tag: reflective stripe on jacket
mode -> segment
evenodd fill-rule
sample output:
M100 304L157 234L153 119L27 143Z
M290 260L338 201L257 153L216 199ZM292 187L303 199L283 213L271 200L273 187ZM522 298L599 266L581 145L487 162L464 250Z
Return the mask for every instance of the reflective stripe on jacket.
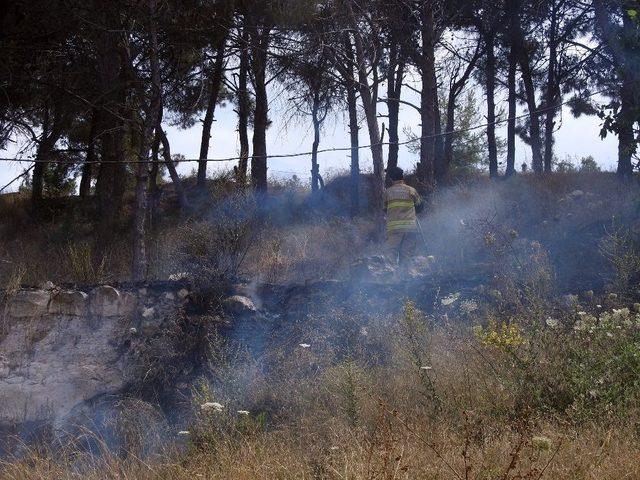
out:
M397 181L385 191L385 210L387 214L387 232L398 231L412 232L417 230L416 219L416 206L421 205L422 201L420 196L415 189L407 185L402 181Z

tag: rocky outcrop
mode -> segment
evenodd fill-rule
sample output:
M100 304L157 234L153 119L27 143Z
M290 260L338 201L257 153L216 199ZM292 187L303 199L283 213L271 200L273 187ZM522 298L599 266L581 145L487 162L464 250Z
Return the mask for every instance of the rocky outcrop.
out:
M22 424L40 422L64 423L89 402L101 396L118 394L139 383L146 373L141 370L157 366L157 359L163 357L172 362L171 350L181 348L171 343L183 341L179 337L181 312L188 301L188 291L182 286L156 291L145 289L119 289L109 286L100 286L88 291L57 289L24 289L5 299L0 324L0 425Z
M387 267L382 259L374 258L355 269L354 279L344 282L331 280L289 285L267 285L254 282L231 285L225 292L227 297L203 298L200 292L191 293L186 283L174 282L143 286L115 287L106 285L85 289L73 289L53 287L21 290L2 301L0 312L0 458L11 426L17 425L19 430L38 424L53 426L54 432L66 432L75 425L92 429L109 423L116 410L124 408L128 416L138 417L131 409L143 407L142 412L159 411L157 417L182 426L188 424L194 381L212 376L216 359L209 356L213 329L229 343L258 358L263 358L266 351L277 351L304 328L306 323L334 311L349 312L356 316L397 312L406 297L417 299L418 306L434 304L438 290L424 279L399 282L389 281ZM424 270L429 267L431 260L425 262Z

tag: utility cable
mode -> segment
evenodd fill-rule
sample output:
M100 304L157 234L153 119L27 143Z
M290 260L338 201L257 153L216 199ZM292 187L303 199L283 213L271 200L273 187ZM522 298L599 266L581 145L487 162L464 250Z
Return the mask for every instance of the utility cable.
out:
M556 110L571 103L573 99L570 99L549 107L540 108L533 113L529 112L513 117L506 118L480 124L461 129L413 138L400 142L383 142L358 146L358 147L338 147L319 149L316 153L347 152L355 148L359 150L366 149L376 146L383 146L396 145L401 146L420 142L421 140L432 139L465 133L493 125L498 125L531 117L533 114L538 115L549 111ZM142 163L152 163L152 160L134 160L123 162L115 160L97 160L88 162L69 160L29 159L23 158L0 158L0 162L54 163L65 164L94 164L117 163L137 164ZM175 158L174 164L184 163L201 162L224 162L237 161L243 159L243 157L235 156L233 157L199 159ZM261 156L251 155L250 158L266 158L270 159L285 158L293 158L312 155L313 151L306 151L304 152L299 152L280 154L274 154ZM611 89L605 88L592 93L583 98L590 98L606 92Z

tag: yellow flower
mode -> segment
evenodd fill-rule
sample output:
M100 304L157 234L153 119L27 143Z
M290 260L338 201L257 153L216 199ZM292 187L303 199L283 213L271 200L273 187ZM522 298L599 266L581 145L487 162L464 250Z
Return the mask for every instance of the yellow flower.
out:
M503 323L498 325L492 319L486 329L479 326L474 327L473 331L476 337L486 346L492 346L502 350L506 350L517 347L524 344L525 340L522 335L519 327L515 324L509 324Z

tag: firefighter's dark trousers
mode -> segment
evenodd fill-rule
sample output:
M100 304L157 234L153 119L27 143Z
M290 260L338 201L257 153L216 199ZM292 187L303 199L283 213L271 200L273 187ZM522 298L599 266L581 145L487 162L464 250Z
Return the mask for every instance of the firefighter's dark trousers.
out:
M408 267L410 262L415 254L417 243L417 233L414 231L388 231L386 239L386 257L391 263L400 267L400 270L404 272Z

